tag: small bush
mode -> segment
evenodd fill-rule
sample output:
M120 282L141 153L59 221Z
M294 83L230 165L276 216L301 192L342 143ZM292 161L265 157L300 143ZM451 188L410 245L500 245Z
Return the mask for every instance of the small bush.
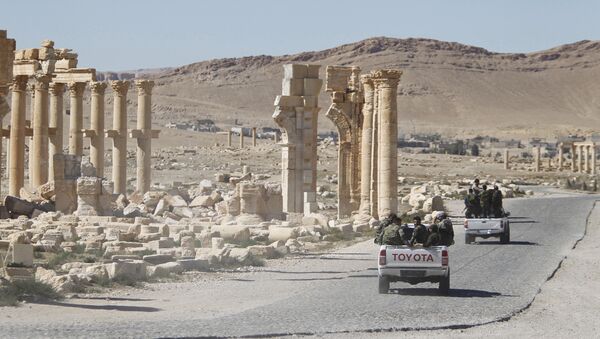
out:
M53 299L51 300L61 299L62 295L57 292L49 285L38 281L27 280L23 281L6 282L4 285L0 286L0 306L15 306L18 302L27 299L36 298Z

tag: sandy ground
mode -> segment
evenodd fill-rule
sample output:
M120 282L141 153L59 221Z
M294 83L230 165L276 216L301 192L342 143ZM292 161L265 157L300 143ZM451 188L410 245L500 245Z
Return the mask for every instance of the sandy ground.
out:
M597 254L600 250L600 204L597 203L589 216L586 236L578 243L574 249L564 260L554 275L547 283L543 285L538 295L529 307L506 321L489 324L470 328L428 331L408 332L335 334L325 337L354 338L370 337L385 338L478 338L488 337L509 338L598 338L600 329L600 295L598 291L600 284L600 258Z

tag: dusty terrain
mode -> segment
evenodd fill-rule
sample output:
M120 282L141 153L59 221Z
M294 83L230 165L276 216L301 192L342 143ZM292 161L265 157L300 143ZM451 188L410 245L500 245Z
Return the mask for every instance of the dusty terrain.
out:
M379 37L320 51L280 56L255 56L204 61L148 74L157 83L153 97L156 124L204 118L211 118L222 126L232 125L235 119L245 126L274 126L271 116L275 96L281 92L282 67L283 63L314 63L323 65L320 73L323 79L326 65L358 65L366 71L376 68L398 68L404 72L400 85L398 103L400 131L405 133L435 131L451 135L483 135L529 137L533 135L547 136L572 132L588 132L600 127L600 119L597 114L600 104L596 97L600 87L596 80L600 74L600 41L582 41L535 53L521 54L494 53L481 48L457 43L425 39L399 39ZM324 92L319 101L323 115L331 100ZM333 126L324 116L319 122L322 130L334 130Z

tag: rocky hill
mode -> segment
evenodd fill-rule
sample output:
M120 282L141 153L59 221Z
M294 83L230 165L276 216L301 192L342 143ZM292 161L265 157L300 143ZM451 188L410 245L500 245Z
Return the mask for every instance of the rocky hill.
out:
M210 60L145 74L157 82L154 99L157 123L200 118L210 118L224 125L232 124L235 119L247 125L274 126L271 118L274 97L281 92L282 65L286 63L316 63L322 65L322 78L327 65L358 65L365 71L377 68L398 68L404 71L398 95L400 132L441 132L447 134L471 135L476 134L540 136L574 132L585 133L600 129L600 42L586 40L543 51L525 54L495 53L482 48L455 43L426 39L398 39L378 37L321 51L279 56L258 56ZM323 115L330 103L329 97L324 92L320 99L321 112L320 125L321 129L334 129L333 125Z

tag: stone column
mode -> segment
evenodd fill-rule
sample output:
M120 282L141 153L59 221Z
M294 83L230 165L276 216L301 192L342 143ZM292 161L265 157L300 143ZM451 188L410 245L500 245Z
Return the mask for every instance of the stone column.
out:
M105 136L104 105L104 97L107 84L102 82L93 82L90 84L91 92L91 120L90 161L96 169L97 177L104 177L104 142Z
M576 153L576 148L574 144L571 144L571 171L574 172L575 172L576 168L575 169Z
M252 127L252 143L253 147L256 147L257 145L257 129L256 127Z
M33 128L32 147L30 151L33 155L31 159L30 167L32 168L32 173L31 184L33 189L45 184L48 180L48 104L48 91L50 78L46 76L42 76L37 78L35 89L34 113L32 119Z
M83 94L86 86L86 82L72 82L67 85L70 93L70 119L69 142L69 154L80 156L84 155L83 154Z
M24 185L24 157L25 135L26 105L26 93L28 76L16 76L12 88L11 123L10 136L11 140L10 145L10 156L9 181L9 194L15 196L20 196L20 190Z
M581 146L577 145L577 172L580 173L581 173L582 166L581 151Z
M243 149L244 147L244 139L243 128L240 128L239 145L240 149Z
M583 145L584 161L584 173L589 173L589 153L589 145L585 145L584 147Z
M535 163L534 166L535 172L540 172L541 170L541 150L540 146L536 146L534 150L535 153L534 158Z
M561 143L559 144L558 155L558 170L561 171L562 171L563 167L563 147L564 147L563 143Z
M64 84L60 83L52 83L49 85L50 97L50 105L49 128L53 130L52 136L50 137L49 152L49 171L48 176L50 180L54 180L55 173L54 170L54 154L63 154L63 102Z
M127 166L127 93L130 85L130 81L111 81L111 87L113 90L113 124L111 133L109 136L113 138L113 144L112 179L114 183L114 194L126 194Z
M228 147L232 147L232 131L230 130L228 131L227 132L227 138L228 136L227 143Z
M364 95L364 102L362 110L363 119L361 143L361 191L360 214L367 215L371 215L371 201L370 197L371 177L371 166L373 135L373 109L374 89L372 80L369 75L362 75L361 79Z
M591 147L591 164L590 173L593 175L597 174L596 173L596 148L594 143Z
M33 134L32 125L33 121L35 106L35 83L28 83L28 89L30 96L29 115L26 119L26 128L25 135L28 145L27 149L28 157L28 178L30 186L33 186L33 165L32 167L33 159ZM26 138L30 136L32 138Z
M150 190L151 182L151 142L152 138L151 113L151 95L154 85L154 81L144 80L137 80L136 85L138 92L137 129L142 133L137 139L137 191L142 194Z
M510 169L509 164L510 159L509 158L509 151L510 150L506 149L504 151L504 168L505 170L509 170Z
M379 129L378 166L378 213L380 218L397 212L398 203L397 184L397 169L398 165L397 154L398 125L397 122L397 88L402 72L395 70L381 70L373 73L373 81L378 94Z
M379 105L379 92L374 89L372 124L373 128L373 132L371 137L372 141L371 158L371 171L370 192L371 212L371 216L379 220L378 207L378 160L379 128L380 130L379 121L380 114L378 109Z

